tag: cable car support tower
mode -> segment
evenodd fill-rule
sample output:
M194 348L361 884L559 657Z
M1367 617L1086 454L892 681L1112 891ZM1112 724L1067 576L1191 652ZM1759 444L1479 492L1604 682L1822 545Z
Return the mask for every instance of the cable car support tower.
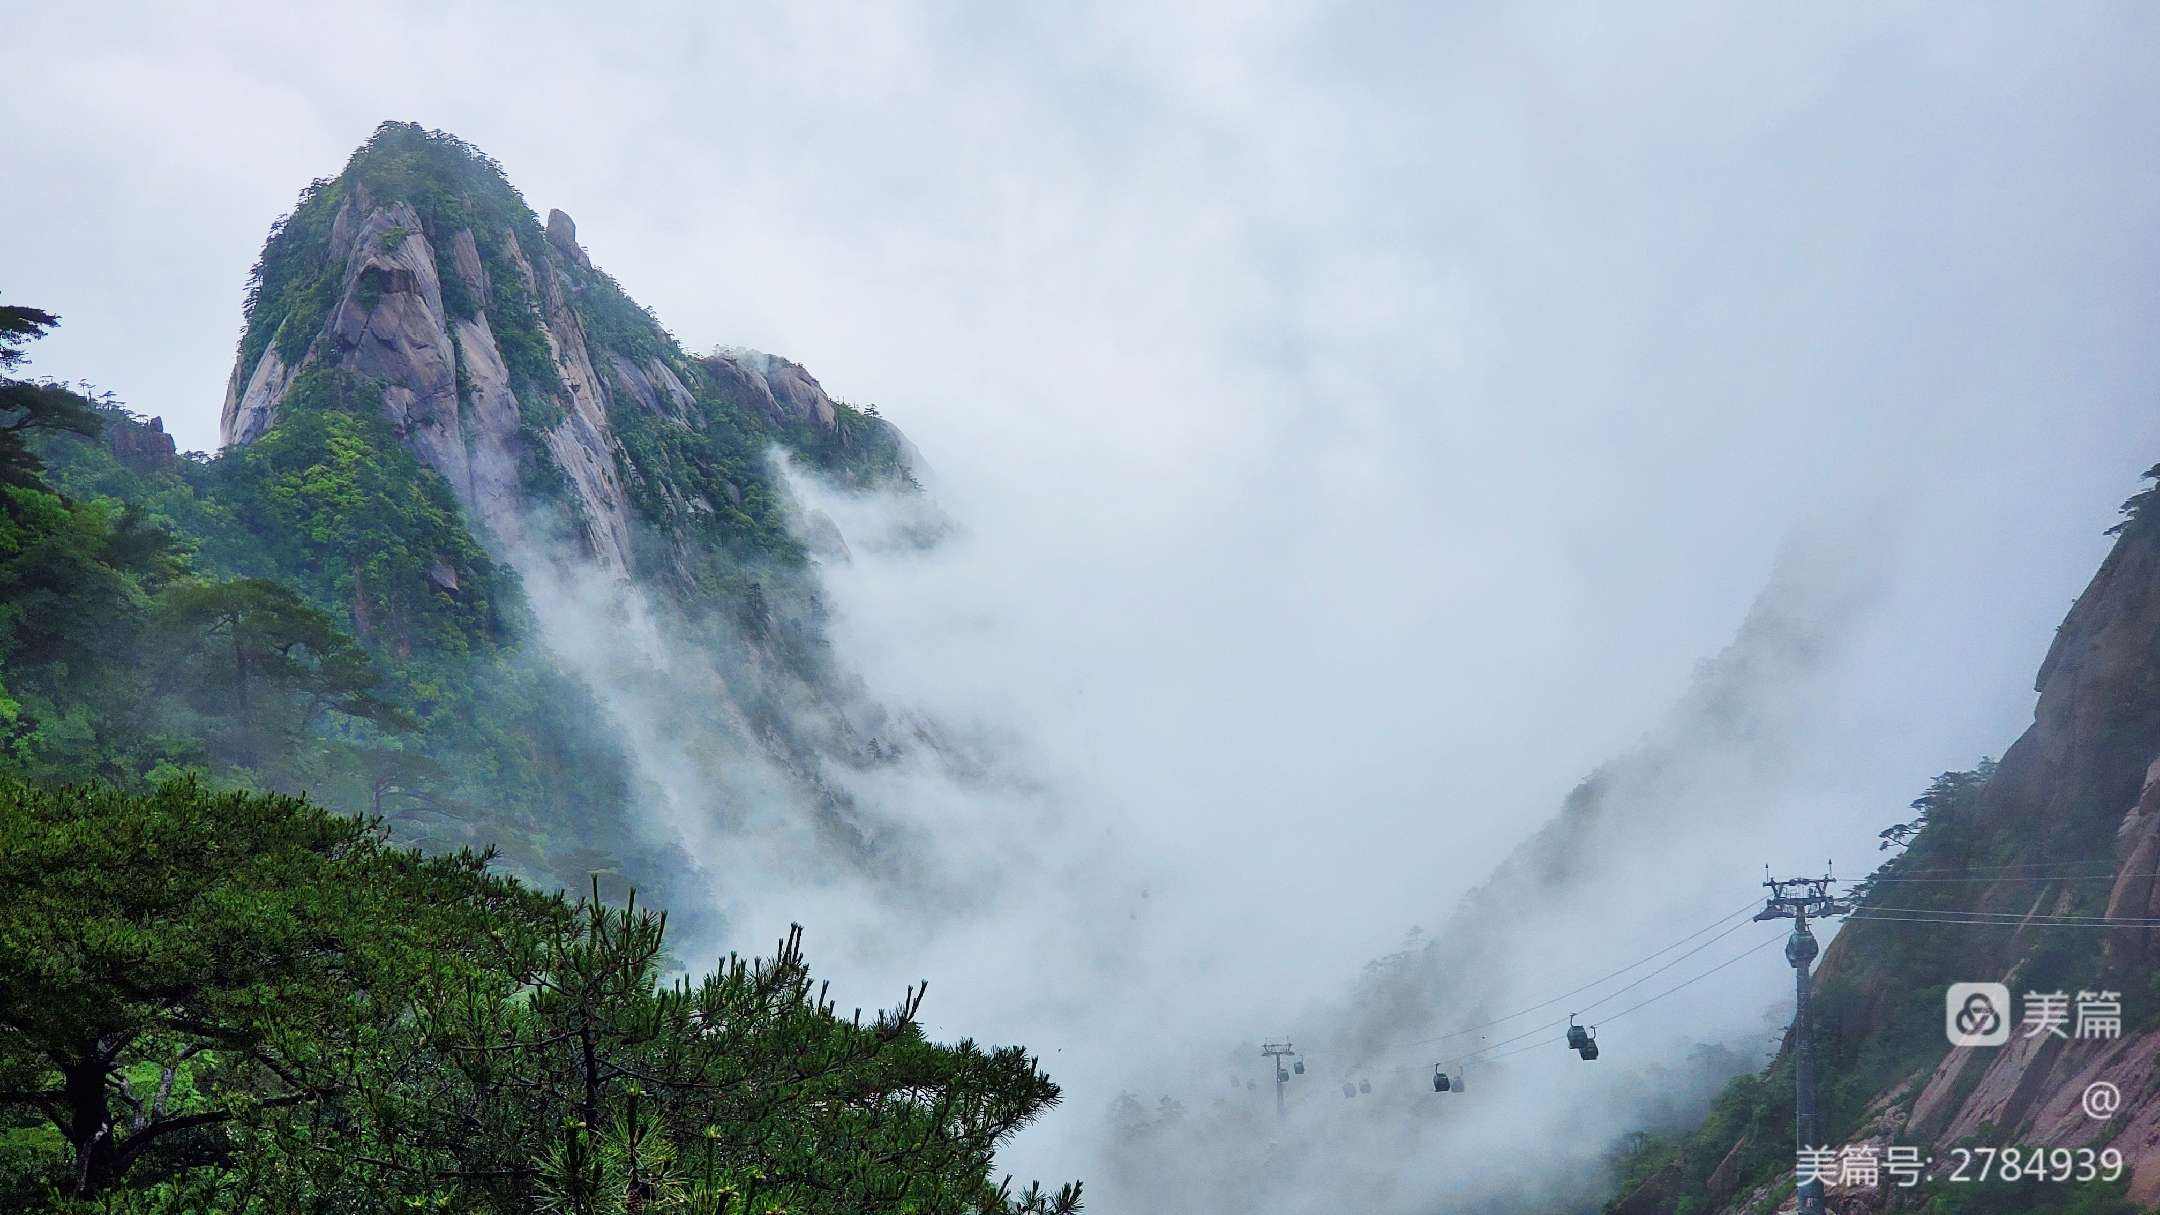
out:
M1852 907L1830 893L1837 881L1827 873L1822 877L1777 879L1767 876L1764 885L1770 891L1763 910L1753 917L1757 922L1785 918L1795 921L1784 952L1795 973L1795 1013L1792 1027L1795 1069L1795 1129L1798 1149L1821 1147L1815 1099L1813 1045L1810 1029L1810 967L1821 951L1809 927L1809 918L1846 914ZM1798 1186L1798 1215L1823 1215L1823 1185L1819 1179L1809 1179Z
M1263 1044L1260 1054L1269 1058L1273 1065L1278 1119L1285 1117L1284 1090L1290 1078L1290 1072L1283 1067L1283 1059L1297 1055L1292 1043L1286 1040L1282 1042L1268 1042ZM1304 1071L1304 1063L1300 1060L1294 1064L1301 1075Z

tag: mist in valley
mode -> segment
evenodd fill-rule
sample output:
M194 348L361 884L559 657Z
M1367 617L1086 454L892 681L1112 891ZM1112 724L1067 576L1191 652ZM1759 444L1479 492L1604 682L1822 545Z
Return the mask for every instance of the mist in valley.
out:
M67 315L39 367L96 374L198 447L214 434L230 329L170 324L167 308L227 317L265 221L387 114L458 132L503 160L535 206L570 209L592 254L690 344L742 341L804 361L836 396L879 405L926 456L921 494L846 490L788 471L801 526L840 535L794 610L820 614L832 678L808 686L773 668L738 620L674 620L646 590L550 552L514 552L546 644L593 692L649 794L653 830L694 861L683 960L764 948L795 920L841 1005L880 1006L927 977L930 1034L1028 1045L1067 1094L1000 1162L1020 1178L1082 1178L1100 1212L1588 1210L1607 1197L1606 1154L1629 1131L1684 1125L1714 1087L1774 1049L1792 978L1772 947L1603 1027L1594 1065L1535 1035L1570 1003L1458 1035L1635 961L1748 905L1765 864L1859 876L1928 777L2002 748L2030 717L2032 672L2160 438L2154 359L2151 14L2129 8L2014 14L1920 4L1829 16L1673 6L1652 17L1568 6L1508 14L1287 6L1158 14L906 8L838 21L799 7L633 19L391 7L362 21L261 11L223 23L89 10L27 14L29 41L76 52L16 65L67 117L0 99L26 162L79 168L0 198L11 231L84 223L110 235L111 259L180 228L167 297L86 292L81 246L11 250L9 295ZM1781 935L1739 917L1736 930L1582 1019L1621 1011ZM1304 1051L1279 1120L1264 1040ZM1433 1094L1431 1070L1469 1058L1467 1092ZM525 71L472 70L483 41Z

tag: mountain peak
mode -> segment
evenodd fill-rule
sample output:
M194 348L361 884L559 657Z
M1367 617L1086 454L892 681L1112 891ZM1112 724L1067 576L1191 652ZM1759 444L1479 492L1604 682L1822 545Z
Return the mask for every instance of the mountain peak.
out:
M783 519L767 453L777 446L841 478L862 482L908 477L908 446L883 419L834 400L798 364L689 357L656 318L591 261L567 212L551 209L544 227L496 161L457 136L404 122L385 122L355 151L338 177L311 182L290 214L274 224L250 281L243 333L221 420L226 444L255 442L294 402L328 399L301 386L340 373L339 407L380 410L406 447L438 474L499 544L568 540L605 567L626 571L643 561L696 583L722 554L802 559Z

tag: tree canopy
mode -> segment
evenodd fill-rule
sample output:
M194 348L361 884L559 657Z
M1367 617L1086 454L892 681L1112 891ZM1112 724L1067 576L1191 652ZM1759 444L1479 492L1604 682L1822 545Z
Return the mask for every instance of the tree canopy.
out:
M842 1016L810 976L797 927L763 960L730 956L700 978L664 976L665 918L648 910L535 894L469 852L433 857L394 846L378 826L288 796L216 791L189 777L141 794L98 784L54 789L0 781L0 1199L88 1211L232 1212L443 1210L628 1215L632 1212L1075 1212L1079 1191L1011 1193L989 1181L996 1146L1057 1101L1058 1091L1021 1049L928 1042L917 1023L921 987L876 1016Z
M0 485L30 485L42 466L28 448L28 435L38 431L64 430L87 435L98 433L97 415L81 397L54 383L14 378L12 374L26 358L24 346L55 328L59 318L44 310L16 305L0 305Z

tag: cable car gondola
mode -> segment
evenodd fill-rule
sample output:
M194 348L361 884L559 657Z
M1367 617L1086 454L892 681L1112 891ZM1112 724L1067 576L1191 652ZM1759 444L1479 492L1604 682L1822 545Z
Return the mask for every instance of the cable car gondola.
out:
M1300 1059L1294 1061L1292 1071L1298 1075L1303 1075L1306 1071L1306 1067L1303 1061Z
M1435 1092L1449 1092L1452 1087L1450 1077L1436 1065L1433 1080L1433 1088Z

